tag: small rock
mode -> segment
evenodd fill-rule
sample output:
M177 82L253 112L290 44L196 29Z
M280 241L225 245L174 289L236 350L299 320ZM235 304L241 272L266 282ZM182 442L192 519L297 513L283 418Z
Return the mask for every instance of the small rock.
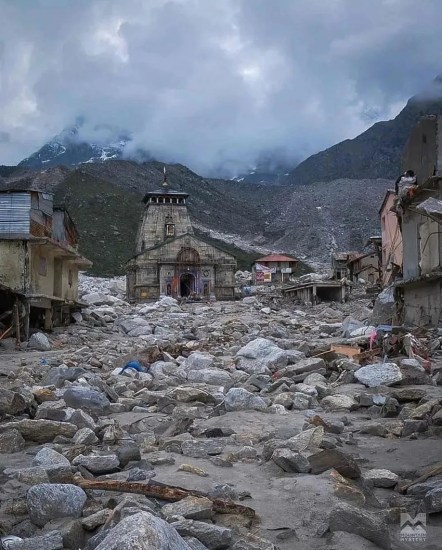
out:
M195 458L205 458L208 456L218 455L222 453L224 449L225 445L222 441L212 440L189 440L181 442L181 448L183 455L188 456Z
M208 477L208 473L203 470L202 469L192 465L186 464L182 464L178 467L178 471L182 471L190 473L192 473L201 477Z

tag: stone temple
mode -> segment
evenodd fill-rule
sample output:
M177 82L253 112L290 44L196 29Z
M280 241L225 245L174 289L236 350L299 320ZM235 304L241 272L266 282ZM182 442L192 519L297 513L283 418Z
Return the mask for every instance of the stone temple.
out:
M175 298L184 298L228 300L234 298L234 275L237 264L235 257L195 236L187 208L188 194L169 189L165 175L162 189L147 193L143 199L145 207L138 233L136 247L136 255L126 263L127 279L127 295L130 302L134 303L157 299L162 296L171 296Z

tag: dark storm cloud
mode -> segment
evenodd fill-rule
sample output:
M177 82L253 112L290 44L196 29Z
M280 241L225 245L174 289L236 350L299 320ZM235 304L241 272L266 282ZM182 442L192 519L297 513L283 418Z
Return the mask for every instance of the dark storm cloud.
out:
M352 137L377 120L394 116L409 96L423 89L442 70L438 54L442 45L440 30L442 4L436 0L176 0L0 0L0 131L10 136L0 144L0 164L17 162L81 115L86 121L81 131L84 138L104 139L103 125L132 134L132 150L146 149L164 160L182 162L203 173L222 167L234 172L253 164L260 154L275 151L286 159L302 157L342 139Z

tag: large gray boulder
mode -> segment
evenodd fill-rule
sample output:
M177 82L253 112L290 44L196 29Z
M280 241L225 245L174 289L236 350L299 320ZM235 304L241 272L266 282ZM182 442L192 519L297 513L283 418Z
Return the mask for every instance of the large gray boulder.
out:
M69 460L61 454L54 450L48 447L43 447L35 456L32 462L33 466L51 467L58 466L70 466Z
M42 527L48 522L54 519L67 517L76 518L80 517L84 505L87 499L85 492L78 486L67 484L40 484L30 488L27 493L27 507L30 519L36 525Z
M25 447L25 440L17 429L12 429L4 434L0 434L0 453L14 453L22 451Z
M45 334L39 332L34 334L30 338L28 342L28 349L35 349L41 351L51 351L51 345L48 339Z
M386 520L378 513L370 512L358 507L345 503L339 503L331 512L329 519L329 528L331 532L342 531L358 535L376 544L381 548L385 550L390 550L391 546L390 534Z
M64 393L63 398L67 406L76 409L85 409L93 412L99 415L104 415L110 413L110 403L105 394L87 387L78 386L74 386L67 389Z
M267 404L264 399L249 392L243 388L231 388L226 394L224 403L226 411L251 410L263 410L267 409Z
M189 370L194 370L211 369L214 363L214 359L213 355L203 354L199 352L194 352L189 355L182 364L182 367L186 370L191 371Z
M236 355L238 369L243 370L250 374L267 374L272 370L278 369L286 366L288 361L288 355L287 351L280 348L272 341L264 338L257 338L241 348Z
M131 332L141 327L149 327L150 331L149 334L152 334L152 329L149 325L148 321L141 317L136 317L127 319L120 322L120 327L125 333L130 335Z
M187 379L189 382L200 383L204 383L209 385L224 386L228 386L232 385L232 379L230 374L220 369L212 368L208 369L192 370L188 371Z
M220 550L229 547L232 540L232 531L225 527L189 519L185 519L172 523L172 524L182 536L192 536L196 538L206 546L210 550Z
M67 422L59 422L48 420L43 420L23 419L18 421L5 423L0 425L0 433L5 433L12 429L18 430L24 439L41 443L51 442L58 435L70 438L74 436L77 431L77 426Z
M355 378L361 383L368 387L375 387L383 385L389 386L400 382L403 378L401 370L395 363L375 363L362 367L356 371L354 373Z
M120 550L124 549L137 550L191 550L190 546L184 541L173 527L163 520L148 512L143 511L125 518L109 531L107 535L94 550Z
M69 367L65 365L60 365L60 366L51 368L47 373L43 380L43 385L47 386L54 385L58 388L62 387L65 381L73 382L86 373L85 369L81 367Z

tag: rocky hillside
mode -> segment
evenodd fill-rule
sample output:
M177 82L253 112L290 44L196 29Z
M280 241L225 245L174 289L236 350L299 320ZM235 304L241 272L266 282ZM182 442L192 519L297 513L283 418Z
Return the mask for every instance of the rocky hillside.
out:
M309 263L328 262L331 248L360 249L369 235L379 232L377 209L390 182L383 180L366 181L361 182L340 180L328 185L318 184L298 187L288 186L268 186L250 183L202 178L182 165L171 165L167 167L170 187L190 193L189 208L194 225L200 234L227 244L239 258L241 269L247 268L258 254L273 251L292 253ZM108 275L122 273L125 262L133 254L137 228L143 208L141 200L145 192L158 188L162 181L163 164L153 161L141 164L129 161L109 161L97 164L84 164L79 167L54 167L43 171L21 167L12 172L4 171L5 176L0 188L30 186L54 193L56 202L67 206L80 232L80 246L85 255L94 261L94 273ZM349 208L344 212L343 203Z
M354 139L349 139L337 144L306 159L291 171L288 183L295 184L303 184L321 181L330 181L342 178L356 179L379 178L395 179L400 172L402 151L412 129L421 116L431 114L442 114L442 77L438 77L432 84L429 89L411 98L403 110L392 120L377 123Z

